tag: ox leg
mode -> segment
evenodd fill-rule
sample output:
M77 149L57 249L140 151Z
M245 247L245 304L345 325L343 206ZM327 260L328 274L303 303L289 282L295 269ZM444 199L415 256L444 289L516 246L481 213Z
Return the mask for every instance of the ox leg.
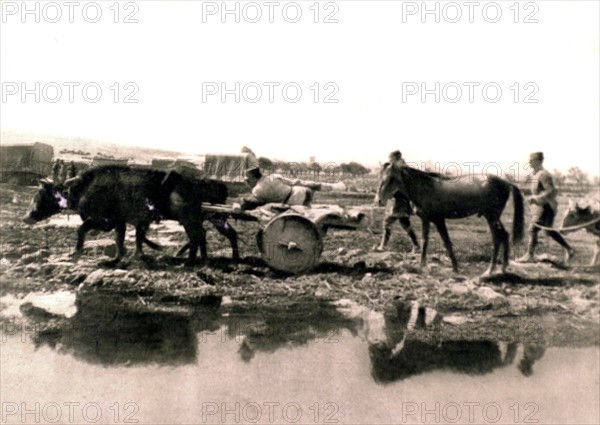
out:
M206 233L201 223L199 225L199 229L198 233L199 237L199 242L200 254L203 261L207 260L208 259L207 248Z
M422 218L422 237L423 243L421 255L421 265L422 267L426 266L427 262L427 255L428 243L430 227L430 221L426 219Z
M157 244L150 240L145 237L144 236L143 241L146 245L152 249L160 251L163 249L161 245Z
M146 238L146 236L149 225L148 224L144 224L136 226L136 244L135 257L143 257L143 243L147 244L151 249L158 250L163 250L161 246Z
M198 244L198 238L195 229L193 229L193 226L184 226L189 239L189 243L185 245L187 245L189 250L188 257L185 264L190 267L193 267L195 264L197 256Z
M142 225L138 225L137 227L136 225L136 246L134 256L137 257L142 257L143 255L143 247L142 245L146 238L146 226Z
M96 228L95 223L90 220L85 220L82 224L77 231L77 239L74 256L75 259L79 257L82 253L85 240L86 233L90 230Z
M236 260L240 259L239 252L237 234L236 230L230 226L226 219L213 219L215 220L210 220L211 222L219 232L229 240L232 248L232 258Z
M183 224L189 239L189 250L188 259L185 265L192 266L196 263L198 249L200 246L201 256L202 260L207 258L206 237L204 229L202 226L202 224L194 221L189 223Z
M190 247L190 243L188 242L181 247L176 254L177 257L181 255L186 252L189 248Z
M449 257L451 261L452 265L453 272L458 273L458 267L456 258L453 251L452 244L450 240L446 225L444 219L440 220L436 220L434 223L442 239Z
M116 236L115 238L117 247L116 254L115 258L110 262L116 264L125 254L125 248L124 244L126 229L126 222L119 222L115 228Z

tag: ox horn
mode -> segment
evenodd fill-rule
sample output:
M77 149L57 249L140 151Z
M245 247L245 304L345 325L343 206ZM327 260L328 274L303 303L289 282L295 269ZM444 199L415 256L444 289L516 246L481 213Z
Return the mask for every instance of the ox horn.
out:
M75 182L80 180L80 177L72 177L74 178L67 179L63 184L64 187L67 188L71 187Z

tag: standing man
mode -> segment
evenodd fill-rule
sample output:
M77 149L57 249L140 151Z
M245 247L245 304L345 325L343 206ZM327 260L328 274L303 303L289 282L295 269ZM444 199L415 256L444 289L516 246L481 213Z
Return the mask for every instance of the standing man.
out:
M74 162L75 161L70 161L69 167L68 170L68 178L75 178L77 175L77 168Z
M538 242L538 234L541 228L537 226L552 227L557 210L556 192L551 174L543 168L543 164L544 156L542 152L536 152L529 155L529 164L533 169L533 173L531 190L532 194L528 199L530 206L532 218L530 228L530 238L526 254L515 261L523 263L534 261L534 255ZM565 250L565 261L568 263L575 253L559 232L552 230L545 230L545 233L561 245Z
M68 178L68 166L63 159L62 161L61 159L60 178L60 183L63 184Z
M57 184L59 183L60 169L61 164L60 162L61 160L60 159L56 159L52 167L53 181L56 185Z
M397 191L394 195L394 200L389 200L386 206L385 217L383 221L383 235L380 244L372 249L377 252L383 252L391 236L392 228L393 223L398 220L403 228L409 236L413 245L413 252L417 251L420 247L416 235L411 226L410 221L410 216L413 212L410 202L403 194ZM401 166L407 166L400 151L396 150L389 154L389 163Z

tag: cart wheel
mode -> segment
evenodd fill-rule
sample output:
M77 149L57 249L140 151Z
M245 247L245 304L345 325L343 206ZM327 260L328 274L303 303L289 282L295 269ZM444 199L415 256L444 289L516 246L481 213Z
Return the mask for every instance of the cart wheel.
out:
M273 269L289 273L298 273L308 270L317 264L322 251L322 242L317 227L309 220L302 216L294 214L286 214L274 218L264 228L258 241L260 251L265 262Z

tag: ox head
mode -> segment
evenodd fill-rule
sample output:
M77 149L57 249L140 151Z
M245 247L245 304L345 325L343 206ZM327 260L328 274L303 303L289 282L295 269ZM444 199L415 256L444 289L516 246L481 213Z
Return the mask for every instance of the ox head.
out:
M385 163L380 172L377 195L374 202L380 206L384 206L389 199L393 196L395 192L402 189L401 180L398 176L398 168L393 164Z
M40 185L29 207L26 215L23 220L27 224L32 224L45 219L67 208L67 200L59 188L52 182L44 179L43 179L39 181Z

